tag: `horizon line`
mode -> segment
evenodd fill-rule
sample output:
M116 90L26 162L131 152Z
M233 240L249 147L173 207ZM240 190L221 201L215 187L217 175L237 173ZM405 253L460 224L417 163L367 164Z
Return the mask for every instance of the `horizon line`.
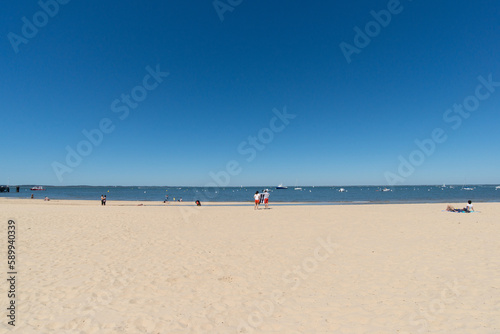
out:
M201 188L238 188L259 187L257 188L266 187L276 187L276 185L271 186L267 185L242 185L238 186L234 185L220 186L204 186L182 185L88 185L84 184L62 185L38 184L3 185L0 184L0 186L15 187L30 187L34 186L57 187L152 187L167 188L178 187ZM401 184L397 185L377 184L348 185L299 185L289 186L286 188L307 187L395 187L404 186L408 187L415 186L462 186L470 185L485 186L491 185L492 186L500 184L500 183L480 183L452 184L447 185L443 183L444 184Z

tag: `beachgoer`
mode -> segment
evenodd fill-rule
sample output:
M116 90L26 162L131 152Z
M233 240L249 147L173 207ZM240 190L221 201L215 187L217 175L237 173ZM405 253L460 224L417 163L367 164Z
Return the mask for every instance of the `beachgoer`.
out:
M258 210L258 208L260 201L260 195L258 191L257 190L254 196L255 202L254 210Z
M198 200L195 201L195 202L197 206L201 206L201 202Z
M266 189L264 192L264 200L265 208L268 209L269 196L271 195L269 193Z
M106 195L104 195L103 204L105 207L106 203L106 199L107 201Z
M105 205L104 204L104 195L101 195L101 206Z
M31 199L35 198L34 197L34 194L31 194Z
M50 201L50 199L46 196L44 200L45 201Z
M164 203L167 203L168 205L169 201L169 195L166 195L165 198Z
M455 212L460 212L469 213L474 211L474 209L471 200L469 200L465 208L461 209L455 209L453 206L449 205L447 206L446 211Z

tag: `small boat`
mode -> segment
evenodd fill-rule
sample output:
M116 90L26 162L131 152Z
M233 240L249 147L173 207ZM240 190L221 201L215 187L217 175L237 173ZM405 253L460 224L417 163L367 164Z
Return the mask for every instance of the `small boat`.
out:
M347 192L347 190L343 188L341 188L337 191L342 192Z
M300 187L295 187L294 190L302 190L302 188Z
M388 188L384 188L383 190L382 188L382 192L387 192L392 191L392 190Z
M500 188L500 186L496 186L495 189L495 190L499 190Z
M281 184L280 184L275 188L278 189L288 189L288 187L284 186Z
M30 190L35 191L40 191L47 190L45 189L41 186L35 186L31 188L30 189Z
M462 190L473 191L474 189L475 188L465 187L463 188L462 189Z

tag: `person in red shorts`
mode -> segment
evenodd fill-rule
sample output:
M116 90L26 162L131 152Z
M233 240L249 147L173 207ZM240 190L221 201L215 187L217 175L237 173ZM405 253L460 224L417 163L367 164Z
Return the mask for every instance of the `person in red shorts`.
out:
M260 195L258 191L257 190L254 196L255 202L254 210L258 210L258 208L260 201Z
M269 192L266 190L265 189L263 196L264 194L264 199L265 209L268 209L269 196L270 196Z

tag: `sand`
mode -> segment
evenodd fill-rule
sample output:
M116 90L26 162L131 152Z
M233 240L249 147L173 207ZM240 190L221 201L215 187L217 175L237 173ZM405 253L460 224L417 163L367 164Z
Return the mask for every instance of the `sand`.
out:
M253 210L253 205L195 207L189 203L159 203L109 202L105 208L97 201L53 201L0 199L0 245L2 252L0 307L2 311L0 332L35 333L305 333L375 334L398 333L500 333L500 203L474 203L478 213L467 214L442 212L447 204L418 204L273 206L268 210ZM15 328L8 324L9 290L7 259L7 228L9 218L16 222ZM462 208L464 203L449 203Z

